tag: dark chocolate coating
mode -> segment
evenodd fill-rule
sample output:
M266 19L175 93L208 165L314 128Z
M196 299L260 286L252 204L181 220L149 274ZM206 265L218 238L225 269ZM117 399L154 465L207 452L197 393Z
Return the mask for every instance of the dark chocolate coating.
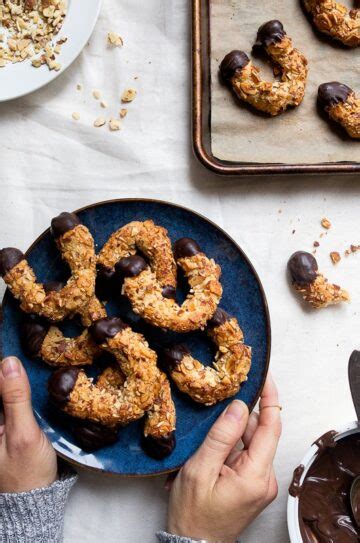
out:
M62 368L55 371L51 376L48 382L48 390L51 402L58 407L61 408L65 407L70 398L71 393L76 383L80 370L79 368Z
M108 339L115 337L117 333L129 326L121 319L116 317L107 317L97 320L94 324L93 323L89 329L91 335L97 344L101 345L103 343Z
M116 271L123 277L133 277L137 276L148 267L148 265L143 257L137 255L126 257L122 258L116 265Z
M45 338L49 329L49 324L45 320L38 317L34 315L31 315L28 321L24 322L21 326L21 343L22 347L27 355L32 358L39 356L42 345Z
M174 254L176 260L181 258L190 257L195 255L201 252L201 249L197 242L190 238L184 238L179 239L175 242L173 250Z
M297 283L306 285L311 283L315 280L317 276L318 266L317 262L314 256L307 252L302 251L298 251L293 254L290 258L288 262L288 269L291 275L293 281Z
M341 439L332 444L330 448L326 448L320 451L311 466L297 494L299 498L299 521L303 543L325 543L329 542L340 543L360 543L360 528L355 524L350 505L350 491L353 480L360 474L360 434L356 433Z
M88 421L79 421L74 427L74 436L79 446L86 452L92 452L101 448L112 445L118 441L118 429L114 428L109 428L94 422Z
M43 284L43 288L44 288L46 294L48 294L51 292L60 292L65 285L65 283L58 281L50 281L48 282Z
M118 282L116 281L117 275L114 269L108 268L104 266L99 265L97 268L96 285L96 293L98 297L102 300L109 300L113 296L120 293L120 285L117 289Z
M353 92L348 86L338 82L328 82L320 85L318 89L318 101L320 105L324 108L331 107L335 105L340 103L344 103Z
M167 457L171 454L174 449L176 445L176 441L175 432L171 432L171 433L163 436L157 439L151 436L143 437L142 442L142 447L145 453L149 456L157 460L161 460Z
M162 290L162 294L164 298L172 299L176 299L176 291L175 287L171 286L164 286Z
M259 49L266 47L282 40L286 34L286 33L282 24L279 20L272 20L263 24L259 29L257 35L257 39L254 48Z
M81 223L79 219L76 214L67 212L62 212L56 217L52 219L51 224L51 232L54 238L58 238L67 232L73 229Z
M223 324L230 319L230 316L225 311L220 308L217 308L213 316L207 323L207 327L212 329L217 327Z
M250 61L249 57L247 56L245 52L237 50L233 50L225 56L220 65L220 73L224 81L228 81L232 79L232 78L238 70L242 70Z
M0 275L3 277L15 266L25 258L24 254L19 250L15 248L5 248L0 251Z
M189 349L185 345L181 344L173 344L166 347L162 350L161 357L161 363L164 368L170 368L178 364L180 364L185 355L189 355L190 353Z

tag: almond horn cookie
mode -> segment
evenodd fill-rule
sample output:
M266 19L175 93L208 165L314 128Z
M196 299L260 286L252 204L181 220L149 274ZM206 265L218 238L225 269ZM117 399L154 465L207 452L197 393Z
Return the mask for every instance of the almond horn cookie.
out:
M101 389L87 377L84 371L77 368L63 368L56 371L49 380L48 389L52 402L68 414L77 418L90 420L108 426L124 425L141 418L152 405L159 392L159 373L156 353L150 349L143 336L132 331L130 327L118 318L104 318L94 323L90 328L90 332L94 340L103 349L113 354L126 378L124 386L115 392Z
M158 395L155 399L153 404L147 412L145 418L142 446L145 452L150 456L159 460L164 458L171 454L175 447L176 443L175 435L176 419L175 405L172 399L170 384L168 378L163 372L159 372L160 390ZM121 388L123 386L125 379L120 369L116 367L108 367L100 376L97 382L97 386L108 390Z
M357 97L352 89L342 83L336 82L328 82L319 86L318 93L318 103L327 113L331 119L341 124L351 138L360 139L360 98Z
M220 70L223 80L229 84L238 98L250 104L255 108L272 116L276 116L291 106L299 106L304 97L308 71L308 62L304 55L298 50L293 47L292 40L287 36L281 21L273 20L266 23L259 28L254 49L265 51L275 64L276 75L280 71L280 80L272 82L262 80L259 68L255 67L245 52L235 50L227 54L221 63Z
M189 395L194 401L207 405L212 405L227 398L234 396L239 391L241 383L247 380L247 376L251 366L251 348L244 344L242 332L236 318L232 318L224 311L218 308L214 316L208 323L207 333L218 348L213 367L206 367L200 362L192 357L188 349L183 345L173 345L164 350L162 361L164 368L168 367L170 376L181 391Z
M360 45L360 9L349 9L344 5L333 0L303 0L303 5L312 18L314 24L319 31L324 33L341 42L345 45L351 47L355 47Z
M117 271L124 279L122 293L129 298L134 312L151 324L155 326L182 333L204 328L207 322L215 312L222 295L222 288L219 280L221 272L220 268L214 261L206 256L195 241L189 238L183 238L174 243L174 254L177 263L183 271L190 287L190 291L181 306L175 300L164 297L162 288L151 268L143 258L137 255L121 259L116 266Z
M302 296L305 301L315 308L322 308L331 305L350 300L349 294L339 286L329 283L325 277L318 271L318 265L316 259L312 254L302 251L298 251L291 256L288 262L288 268L293 284L294 289Z
M116 274L115 269L115 265L123 258L133 256L139 251L148 259L157 281L162 289L162 295L167 298L175 298L176 288L176 266L173 255L170 241L167 230L160 226L155 225L151 219L143 222L137 221L132 222L124 226L113 233L98 255L98 277L101 282L106 284L111 282Z
M28 320L22 325L21 342L24 350L27 355L32 358L40 358L49 365L57 367L91 365L96 357L100 355L102 351L92 338L87 329L82 332L78 337L71 338L65 336L58 327L52 325L43 318L35 315L30 315ZM88 306L81 311L81 318L88 326L95 321L106 316L106 311L104 306L95 297L90 300ZM46 292L59 291L63 288L64 284L60 282L52 281L43 285Z
M22 252L14 248L5 248L0 251L0 272L14 297L20 301L20 306L23 312L37 314L53 321L60 321L67 317L71 317L83 309L94 295L95 289L96 264L94 242L93 238L87 227L81 224L79 219L74 213L62 213L51 221L51 230L63 259L69 264L71 276L64 287L59 292L55 291L46 292L43 285L37 282L35 274Z

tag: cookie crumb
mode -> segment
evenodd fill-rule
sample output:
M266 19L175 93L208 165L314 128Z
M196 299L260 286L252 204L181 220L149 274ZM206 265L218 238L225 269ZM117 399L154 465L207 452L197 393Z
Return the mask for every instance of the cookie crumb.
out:
M101 97L101 93L100 91L95 89L94 91L93 89L93 94L92 92L94 98L97 100L99 100Z
M78 91L82 90L82 85L81 84L77 84L76 88Z
M340 256L339 252L334 251L330 253L330 257L332 261L333 264L337 264L341 260L341 256Z
M106 124L106 120L102 117L97 118L94 122L94 127L101 127L105 125Z
M324 218L321 220L321 224L323 228L327 229L327 230L331 228L331 223L328 218Z
M80 119L80 113L78 112L74 112L72 113L72 117L75 121L79 121Z
M314 241L313 244L314 247L319 247L320 245L321 244L317 241Z
M122 93L121 100L124 103L132 102L135 98L137 94L137 92L134 88L130 88L126 90Z
M107 43L112 46L115 47L122 47L123 45L123 40L120 35L112 31L110 31L107 36Z
M108 105L106 101L101 101L100 103L101 107L105 109L106 107L107 109Z
M113 118L109 120L109 127L111 131L117 131L121 129L120 121L117 119Z
M128 112L129 111L125 108L122 108L120 111L119 116L120 114L120 118L122 118L126 117L126 116Z

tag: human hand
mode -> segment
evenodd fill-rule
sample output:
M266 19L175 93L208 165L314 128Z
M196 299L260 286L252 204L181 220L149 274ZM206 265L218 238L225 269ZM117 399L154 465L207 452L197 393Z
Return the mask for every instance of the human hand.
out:
M32 411L30 385L25 371L20 361L15 356L3 359L0 365L0 398L3 404L3 417L0 416L0 493L16 493L29 491L33 489L50 486L57 478L57 461L54 449L38 426Z
M204 442L194 455L183 467L172 484L168 520L168 531L173 534L200 540L204 539L212 543L234 543L239 534L277 497L277 484L273 466L273 462L281 432L280 410L277 406L279 402L277 390L274 381L268 375L260 401L260 414L253 413L249 416L247 405L237 400L233 401L214 424ZM245 448L240 451L235 447L241 438Z

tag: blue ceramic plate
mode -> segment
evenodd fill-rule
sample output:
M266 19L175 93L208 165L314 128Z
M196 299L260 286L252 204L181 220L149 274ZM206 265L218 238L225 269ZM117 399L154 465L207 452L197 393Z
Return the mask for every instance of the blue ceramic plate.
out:
M252 367L248 378L237 397L246 402L250 409L255 405L263 385L268 368L270 349L270 322L265 296L259 279L250 262L239 247L229 236L213 223L192 211L166 202L138 199L110 201L90 206L78 211L80 218L93 234L98 248L102 247L112 232L130 221L150 219L168 229L172 241L185 236L196 240L208 256L213 257L222 269L222 282L224 293L220 307L237 317L244 332L245 340L253 349ZM3 303L3 321L1 329L3 356L14 355L22 359L27 369L32 387L34 408L40 424L60 456L74 464L91 469L129 476L145 476L163 473L177 469L191 456L201 443L210 427L228 403L224 402L210 408L197 405L172 386L177 412L177 446L169 457L161 461L154 460L144 454L141 448L141 422L132 424L121 430L119 441L114 445L92 454L84 453L75 443L64 419L55 413L48 400L46 383L52 370L44 364L27 359L21 348L19 338L19 325L23 317L15 301L7 290ZM66 278L67 272L48 230L29 249L27 256L40 281L59 280ZM176 339L176 335L160 331L146 325L134 315L126 302L112 302L108 307L109 314L121 316L131 324L135 330L144 332L152 347L156 348ZM187 344L195 355L205 363L211 363L214 354L212 346L203 333L182 334L180 341ZM66 333L76 335L80 332L72 324L65 327Z

